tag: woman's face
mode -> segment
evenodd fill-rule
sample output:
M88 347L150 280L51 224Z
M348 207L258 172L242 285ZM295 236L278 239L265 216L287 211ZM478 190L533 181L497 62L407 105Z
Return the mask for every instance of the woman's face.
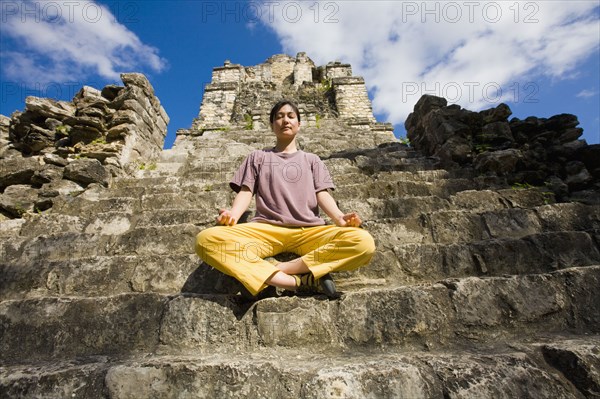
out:
M278 138L295 137L300 127L300 123L297 115L293 108L287 104L282 107L279 110L275 115L272 125L272 129L275 134Z

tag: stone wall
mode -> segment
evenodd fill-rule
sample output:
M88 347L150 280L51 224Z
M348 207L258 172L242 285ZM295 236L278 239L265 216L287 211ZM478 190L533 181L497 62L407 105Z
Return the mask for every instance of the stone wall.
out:
M293 71L293 82L296 87L301 86L305 82L309 83L313 82L313 70L315 66L314 62L304 53L302 52L297 54L296 60Z
M305 53L299 52L295 58L284 54L273 55L262 64L245 67L226 61L223 66L214 68L211 83L206 86L203 100L198 116L194 121L191 129L180 130L181 135L200 135L207 131L220 131L235 128L245 127L250 130L257 130L268 128L268 113L272 104L283 98L293 99L306 113L302 119L312 126L318 125L317 119L327 117L339 119L348 125L371 130L383 129L374 118L371 104L363 77L353 77L351 65L334 62L318 67ZM385 130L391 129L386 125Z
M239 84L235 82L219 82L208 84L205 88L202 104L198 119L201 123L197 128L205 130L220 129L229 125L231 118L235 102L239 88Z
M336 105L340 118L347 120L350 125L359 126L364 126L368 128L370 124L376 122L372 110L371 103L369 99L365 83L363 77L337 77L332 79L332 85L335 96Z
M529 117L523 120L517 118L507 119L513 113L505 103L481 112L468 111L457 105L447 105L446 99L425 94L417 103L405 124L412 147L428 155L438 157L442 165L449 167L471 167L481 174L499 176L507 180L509 184L545 186L560 200L577 200L585 202L597 202L597 192L600 188L600 145L589 145L579 138L583 132L575 115L561 114L546 118Z
M325 71L325 76L327 79L331 79L339 77L349 77L353 76L352 69L350 64L343 64L338 61L329 63L323 68Z
M11 119L6 116L2 115L0 115L0 151L1 151L5 150L10 142L9 137L9 132L10 120ZM0 153L1 157L2 153Z
M231 64L231 61L226 60L223 67L217 67L213 69L212 76L212 83L220 83L231 82L238 83L244 79L245 75L244 69L241 65L235 64Z
M277 85L282 85L285 83L293 83L294 68L296 64L296 59L287 55L280 54L270 57L265 63L270 64L271 74L271 81Z
M25 111L13 113L11 118L0 116L0 210L5 214L14 217L28 211L42 211L52 206L54 198L63 195L75 195L83 191L92 183L108 186L112 177L133 174L143 164L157 160L164 144L169 118L154 93L154 89L143 75L134 72L120 75L125 87L110 85L100 90L85 85L70 102L27 96Z

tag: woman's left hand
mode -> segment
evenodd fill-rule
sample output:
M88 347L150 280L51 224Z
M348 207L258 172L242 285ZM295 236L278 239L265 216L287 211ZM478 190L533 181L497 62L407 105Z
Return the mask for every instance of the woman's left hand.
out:
M340 216L338 220L336 220L336 224L341 227L359 227L362 223L362 221L357 212L352 212Z

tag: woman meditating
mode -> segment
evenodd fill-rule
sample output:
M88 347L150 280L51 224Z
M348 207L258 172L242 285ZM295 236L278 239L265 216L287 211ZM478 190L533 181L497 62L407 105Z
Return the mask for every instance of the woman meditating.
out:
M230 209L221 209L216 220L218 225L200 232L196 239L196 252L203 261L222 272L239 280L252 295L256 295L269 285L292 291L321 292L332 298L339 297L330 272L350 271L367 264L372 257L375 250L374 240L368 232L360 227L361 219L356 212L342 213L329 191L335 188L326 166L317 155L301 151L297 148L296 137L300 128L300 114L296 105L290 101L279 101L272 109L270 115L271 128L276 138L275 148L254 151L248 156L235 174L229 185L237 194ZM247 223L236 223L251 203L252 195L256 195L256 215ZM264 259L283 252L291 252L300 256L290 261L274 264ZM327 225L319 215L320 207L336 225Z

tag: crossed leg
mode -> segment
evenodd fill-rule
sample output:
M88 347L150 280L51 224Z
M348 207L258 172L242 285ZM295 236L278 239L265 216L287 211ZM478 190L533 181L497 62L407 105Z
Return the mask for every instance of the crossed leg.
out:
M315 278L319 278L331 272L353 270L368 263L376 250L373 239L367 231L359 228L330 226L300 227L286 227L260 223L247 223L233 226L218 226L207 229L198 234L196 241L196 251L200 258L213 267L239 280L254 296L268 285L294 290L297 286L297 280L293 275L311 273ZM287 251L293 252L301 256L296 259L274 265L263 259Z

